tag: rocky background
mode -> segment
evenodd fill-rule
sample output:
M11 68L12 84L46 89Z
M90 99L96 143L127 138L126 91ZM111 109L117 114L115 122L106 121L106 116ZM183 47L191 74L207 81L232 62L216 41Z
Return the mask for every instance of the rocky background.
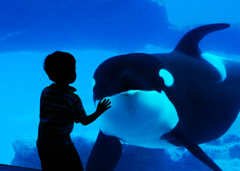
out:
M162 149L150 149L144 148L123 144L123 152L120 160L115 171L121 171L125 170L130 171L184 171L188 170L195 171L209 171L211 170L199 161L186 150L183 148L179 148L166 150ZM232 133L234 134L229 134L219 139L200 146L224 171L240 171L240 138L239 133ZM38 157L37 150L35 143L36 141L36 136L26 135L25 136L17 138L13 144L12 144L15 152L15 156L10 165L41 169L40 162ZM73 136L72 138L74 142L82 161L84 167L85 167L91 150L94 143L94 141L83 137Z

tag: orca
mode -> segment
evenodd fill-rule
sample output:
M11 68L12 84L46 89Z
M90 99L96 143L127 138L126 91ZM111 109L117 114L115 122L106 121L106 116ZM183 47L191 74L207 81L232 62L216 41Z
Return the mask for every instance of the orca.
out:
M231 25L223 23L217 23L198 27L185 34L172 52L168 53L151 54L141 53L133 53L116 56L110 58L101 63L96 69L93 77L95 82L93 89L93 97L95 103L105 98L111 99L112 104L110 109L100 116L100 130L96 141L91 152L87 165L86 170L91 171L101 170L108 171L113 171L121 157L122 149L121 141L137 146L149 148L161 148L184 147L193 155L211 169L215 171L220 171L221 169L198 145L217 139L225 134L235 120L240 110L240 61L230 59L206 53L199 49L198 45L203 37L212 32L228 28Z

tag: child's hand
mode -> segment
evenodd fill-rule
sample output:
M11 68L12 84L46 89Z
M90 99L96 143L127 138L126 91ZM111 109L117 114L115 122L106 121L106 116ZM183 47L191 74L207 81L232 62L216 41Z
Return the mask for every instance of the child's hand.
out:
M99 112L101 114L110 108L112 107L110 105L111 103L109 99L108 100L104 99L104 100L99 102L97 106L97 112Z

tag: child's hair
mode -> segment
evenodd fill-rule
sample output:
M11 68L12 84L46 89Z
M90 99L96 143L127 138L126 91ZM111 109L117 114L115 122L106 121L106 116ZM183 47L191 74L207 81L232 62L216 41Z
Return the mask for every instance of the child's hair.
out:
M76 62L74 56L66 52L57 51L53 53L48 55L45 59L43 67L49 78L51 80L54 82L63 82L69 75L72 71L75 71L75 64Z

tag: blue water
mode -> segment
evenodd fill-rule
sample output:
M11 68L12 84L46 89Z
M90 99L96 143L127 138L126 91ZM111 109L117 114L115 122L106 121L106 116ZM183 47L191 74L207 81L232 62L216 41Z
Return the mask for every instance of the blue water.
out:
M133 52L146 52L151 53L170 52L186 32L195 27L206 24L224 22L231 24L231 27L225 30L213 33L204 38L200 44L200 48L207 52L229 58L240 59L240 50L239 46L240 38L240 14L239 10L240 2L223 0L197 0L193 1L187 0L123 0L119 1L103 0L43 0L39 1L27 0L0 0L0 72L1 86L0 106L1 112L0 127L1 133L0 154L0 164L11 164L15 154L12 144L17 139L29 136L36 138L39 119L39 100L42 89L51 84L42 67L43 61L48 54L58 50L70 52L74 55L77 61L77 81L71 85L77 88L77 93L81 98L88 114L92 113L95 109L92 98L92 76L97 66L106 59L114 55ZM240 170L240 155L230 156L228 151L224 156L216 157L216 162L226 170L232 171ZM91 141L95 141L98 131L98 121L88 126L75 125L73 135L81 136ZM238 119L231 131L239 138L240 124ZM179 158L178 152L169 152L173 161ZM230 139L228 145L232 145L240 142ZM186 169L191 170L191 166Z

